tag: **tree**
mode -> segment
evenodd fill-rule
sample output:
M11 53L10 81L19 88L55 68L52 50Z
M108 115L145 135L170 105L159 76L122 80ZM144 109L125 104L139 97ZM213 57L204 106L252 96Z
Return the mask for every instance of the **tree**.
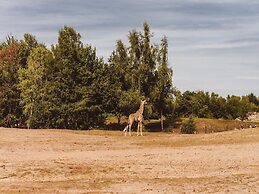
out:
M226 104L226 99L213 92L212 91L210 98L210 103L209 108L213 118L219 119L220 118L227 118L226 108L227 102Z
M75 112L75 108L74 110L75 103L79 101L80 95L75 89L79 87L77 82L80 82L80 76L78 76L79 64L80 63L79 52L83 47L81 40L81 35L75 31L72 27L64 26L59 32L58 40L58 44L52 47L53 52L55 61L54 62L54 71L52 76L53 86L54 84L53 91L55 95L55 100L51 103L55 104L53 111L57 114L54 118L55 123L53 123L56 127L60 128L71 128L76 125ZM81 56L85 55L85 52L80 52ZM85 88L82 88L80 90L84 92Z
M29 56L33 49L38 47L39 46L43 46L43 44L39 44L37 40L36 41L36 37L30 34L26 33L25 35L24 33L24 39L20 41L20 48L19 52L20 60L19 62L23 68L27 67L27 60Z
M241 98L240 96L236 96L232 95L233 96L227 96L227 108L228 118L231 119L235 119L241 115L241 108L240 104Z
M133 30L129 33L128 38L130 45L128 49L129 55L128 60L129 58L129 69L127 78L130 79L131 87L134 91L138 91L140 95L143 95L149 98L152 91L152 89L155 84L155 73L157 62L157 47L151 43L152 34L151 34L149 25L145 22L143 25L143 33Z
M19 42L12 37L8 36L6 42L2 43L0 54L0 125L7 127L19 126L22 122L22 109L19 103L20 97L20 93L17 86L18 82L18 76L17 72L20 66L19 62L20 58L19 57L19 53L20 47Z
M252 93L246 96L249 98L249 102L250 102L257 106L257 109L259 112L259 97L257 97ZM256 111L256 108L254 108L255 109Z
M152 34L151 34L149 25L145 22L144 21L143 28L143 34L141 34L141 51L142 55L141 59L141 63L139 67L139 72L140 70L139 77L141 86L142 86L140 91L144 96L149 97L150 97L152 92L153 92L153 88L155 84L155 71L157 67L156 65L160 62L157 61L157 47L153 45L151 45L151 40ZM165 52L165 60L169 60L167 58L168 47L167 40L168 39L164 38L162 41L161 45ZM167 45L163 45L163 41L164 40L164 44L166 44Z
M82 129L97 125L102 121L103 115L103 103L105 90L107 90L106 68L103 60L98 58L96 55L96 50L88 45L84 45L81 41L81 35L71 27L66 26L59 31L58 44L52 47L55 59L53 72L52 74L53 92L55 95L53 102L53 112L56 113L53 120L54 121L53 125L58 128L71 128Z
M130 70L131 72L129 59L130 57L128 56L127 49L123 42L120 40L117 41L115 52L114 50L112 53L112 54L109 59L109 70L111 71L107 72L107 74L111 73L112 76L109 78L112 79L113 83L117 83L121 86L117 86L121 88L120 89L124 90L128 90L132 88L131 81L132 77L131 76Z
M140 33L139 33L135 30L133 30L129 33L128 37L130 45L129 49L128 47L129 53L129 65L130 65L128 77L129 77L131 85L131 89L139 92L140 95L141 91L141 84L140 69L139 69L141 62L141 54L142 56L141 47L141 42Z
M33 49L28 58L28 68L23 68L19 70L19 81L20 79L19 87L21 91L21 104L23 107L23 111L26 116L27 120L27 128L35 128L44 127L46 121L46 117L42 116L47 114L45 113L50 110L46 109L48 102L46 99L48 91L48 87L50 84L48 78L49 74L48 70L53 64L53 56L50 51L43 47L39 47Z
M138 97L144 96L148 99L150 105L155 112L150 112L149 114L162 116L165 114L170 114L172 107L172 70L168 64L168 44L166 36L161 40L161 44L159 46L152 44L151 40L152 34L149 25L145 22L143 25L143 32L138 32L135 30L130 31L128 38L130 47L126 48L122 41L117 41L116 49L112 54L109 61L109 66L112 70L113 74L119 79L113 79L117 86L117 89L114 93L121 103L115 105L114 109L117 115L126 114L125 107L129 107L123 99L127 99L129 94L134 99Z
M163 115L170 112L172 109L173 100L172 95L173 94L172 87L172 78L173 72L168 63L168 42L166 37L162 37L164 38L161 41L161 47L159 51L158 62L159 63L157 73L157 78L156 83L154 89L152 93L152 100L154 103L155 107L160 113L161 127L162 131L164 130L163 123Z
M208 92L201 91L197 91L192 97L191 100L192 110L192 114L198 117L204 118L208 118L212 117L212 113L211 113L209 108L210 104L210 96Z
M192 99L195 94L195 92L193 92L186 90L188 91L186 91L180 95L179 95L176 97L180 99L176 100L178 101L178 105L176 111L179 116L181 116L185 117L189 116L193 114Z
M109 83L109 92L107 92L107 96L109 96L109 101L106 101L106 104L109 104L109 107L107 107L106 111L113 114L118 117L118 124L120 124L120 117L123 115L127 115L131 113L136 110L136 108L139 104L141 96L137 87L134 86L134 83L139 83L135 81L136 75L132 73L135 65L132 61L136 56L132 50L129 54L126 47L121 40L117 40L116 49L112 54L109 60L109 67L107 72ZM132 48L138 50L138 47L132 46ZM132 54L134 56L132 59Z

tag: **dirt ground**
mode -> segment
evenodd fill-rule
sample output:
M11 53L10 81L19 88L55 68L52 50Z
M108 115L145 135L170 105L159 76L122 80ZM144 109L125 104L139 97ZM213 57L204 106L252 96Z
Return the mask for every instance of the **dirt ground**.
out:
M83 131L61 130L37 130L0 128L0 193L259 193L259 128L238 130L211 134L204 134L184 135L164 133L145 133L143 137L137 137L135 132L132 137L124 137L121 131Z

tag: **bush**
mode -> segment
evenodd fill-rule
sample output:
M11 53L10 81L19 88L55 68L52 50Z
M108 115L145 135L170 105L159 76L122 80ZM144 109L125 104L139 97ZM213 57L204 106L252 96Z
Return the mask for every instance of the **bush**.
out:
M192 117L191 117L187 120L185 120L182 124L181 129L181 133L186 134L194 134L196 131L196 126Z

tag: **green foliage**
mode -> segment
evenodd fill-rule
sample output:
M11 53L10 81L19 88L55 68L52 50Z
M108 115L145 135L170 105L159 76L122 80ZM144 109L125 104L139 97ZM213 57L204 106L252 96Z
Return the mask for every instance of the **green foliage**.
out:
M191 115L202 118L214 118L237 119L235 118L246 119L247 113L251 111L255 111L257 106L253 103L249 97L251 95L245 96L229 96L225 99L217 94L213 93L210 94L207 92L200 91L194 92L187 91L182 94L178 91L174 89L176 98L174 102L175 110L175 114L179 117L183 116L184 117Z
M259 112L259 97L257 97L252 93L248 95L247 94L248 99L251 104L250 105L250 110L248 111L254 111Z
M224 98L214 93L210 94L202 91L194 92L187 91L183 93L174 88L172 83L173 73L168 61L168 41L166 37L162 38L159 45L152 42L152 33L146 21L143 25L143 31L139 32L135 30L130 31L128 37L128 45L119 40L107 63L97 56L95 48L82 42L80 34L71 27L65 26L59 31L57 44L52 46L51 51L43 44L38 42L33 35L25 34L23 40L17 40L12 36L8 36L5 42L0 44L0 125L9 127L26 125L31 128L56 128L87 129L100 126L107 115L114 115L118 117L120 123L120 117L136 111L142 98L146 98L148 104L144 111L145 118L160 118L163 131L163 120L168 118L187 117L191 115L210 118L245 118L248 111L259 111L259 98L252 93L244 97L232 96Z
M24 33L24 40L21 40L20 43L20 48L19 52L20 60L19 62L20 64L23 68L27 67L27 60L29 56L33 49L38 47L39 45L35 37L36 36L34 36L30 34L26 33L25 35Z
M88 45L84 45L81 41L81 35L72 28L66 26L59 31L58 44L52 47L55 59L51 78L53 85L52 92L55 96L51 102L53 105L52 112L54 112L51 125L58 128L66 128L85 129L96 125L102 121L102 117L103 109L102 104L107 82L105 75L105 66L102 60L97 58L95 49Z
M259 106L259 98L257 97L252 93L248 95L247 96L249 100L249 102L253 103L254 105Z
M20 66L19 61L19 53L20 47L19 42L12 37L8 37L6 42L2 44L2 47L0 51L0 126L11 127L17 126L22 123L23 118L22 117L22 109L19 103L20 97L20 93L17 86L18 82L18 76L17 72Z
M121 40L117 41L116 49L112 54L109 60L109 64L112 74L117 77L113 79L113 83L117 83L117 92L115 92L120 103L116 104L114 108L118 114L116 115L128 114L132 111L130 107L134 107L131 98L135 103L139 101L140 97L145 96L148 100L149 105L150 103L149 110L145 116L149 117L161 117L164 115L170 115L171 113L173 101L172 92L172 70L169 66L168 61L168 42L166 37L163 37L160 45L152 44L151 39L152 35L148 23L143 23L143 32L138 32L134 29L128 34L129 46L127 49Z
M21 102L20 102L23 107L23 111L26 116L27 120L27 124L28 128L36 128L43 127L46 119L44 116L46 115L46 106L48 103L47 96L48 90L47 86L51 85L49 84L48 77L49 73L48 69L53 63L53 57L50 51L43 47L39 47L33 49L28 58L28 64L27 68L21 68L19 71L19 78L20 82L19 84L19 88L21 92Z
M181 129L181 133L186 134L194 134L196 131L196 126L194 122L194 120L191 116L189 119L185 120L182 124Z
M158 69L156 73L156 81L155 85L151 94L151 96L155 109L160 113L161 127L162 131L164 130L163 123L164 116L162 115L169 115L173 108L173 100L172 93L173 95L172 80L172 76L173 72L171 68L169 68L168 61L168 42L166 37L164 37L161 41L160 50L159 48L158 57Z
M52 90L53 98L50 102L53 106L52 107L53 117L51 125L57 128L72 128L75 126L81 125L75 117L80 113L85 114L86 109L81 109L78 105L86 105L88 101L88 88L84 85L81 84L82 81L87 82L88 80L83 79L80 75L87 75L90 74L89 70L85 72L81 69L85 61L79 59L89 53L82 49L82 43L80 40L81 36L72 28L66 26L59 31L58 41L58 45L52 46L52 51L54 55L54 61L52 74L50 78L53 84ZM81 119L78 120L81 122Z

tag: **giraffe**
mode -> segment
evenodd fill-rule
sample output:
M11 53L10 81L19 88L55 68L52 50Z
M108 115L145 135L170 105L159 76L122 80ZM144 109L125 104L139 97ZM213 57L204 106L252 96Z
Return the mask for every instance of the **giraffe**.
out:
M131 128L134 121L138 122L137 134L137 136L140 131L141 136L143 136L142 132L143 126L143 122L144 118L143 120L144 105L146 104L146 100L142 100L140 104L140 106L138 110L134 113L130 114L128 120L128 125L124 128L123 133L124 131L126 137L127 132L128 128L129 130L129 134L131 137Z

